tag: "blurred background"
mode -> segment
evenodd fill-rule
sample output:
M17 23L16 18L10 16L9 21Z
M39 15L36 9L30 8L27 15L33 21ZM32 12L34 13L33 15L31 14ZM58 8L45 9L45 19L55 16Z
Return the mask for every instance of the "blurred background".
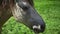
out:
M46 24L46 28L44 32L39 34L60 34L60 0L34 0L34 4L36 5L34 5L36 9L41 16L45 22ZM15 17L11 17L3 26L2 30L2 34L33 34L35 33L23 24L16 22L17 21L13 18Z

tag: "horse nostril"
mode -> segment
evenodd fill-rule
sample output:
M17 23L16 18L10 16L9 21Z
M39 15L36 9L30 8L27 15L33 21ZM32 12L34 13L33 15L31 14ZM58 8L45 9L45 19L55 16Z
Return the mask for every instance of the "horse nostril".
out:
M44 32L45 28L45 24L44 24L42 25L41 26L41 31L39 32Z

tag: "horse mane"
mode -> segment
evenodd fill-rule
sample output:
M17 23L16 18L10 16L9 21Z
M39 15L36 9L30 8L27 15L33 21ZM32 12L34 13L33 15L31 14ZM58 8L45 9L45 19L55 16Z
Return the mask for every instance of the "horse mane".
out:
M15 0L0 0L0 7L4 7L3 8L6 6L13 6L15 2ZM28 1L31 5L32 7L34 5L33 0L25 0Z
M0 0L0 7L4 7L3 8L6 6L10 6L14 4L14 0Z

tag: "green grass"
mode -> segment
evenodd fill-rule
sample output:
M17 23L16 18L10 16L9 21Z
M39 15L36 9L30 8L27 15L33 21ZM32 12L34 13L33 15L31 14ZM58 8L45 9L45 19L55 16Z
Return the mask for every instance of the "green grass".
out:
M35 3L35 7L38 12L42 17L44 20L46 24L46 28L44 33L40 33L43 34L60 34L60 1L58 0L35 0L34 3ZM29 34L34 34L34 32L24 25L20 23L16 22L16 21L12 16L4 25L2 29L3 29L2 32L2 34L26 34L24 33Z

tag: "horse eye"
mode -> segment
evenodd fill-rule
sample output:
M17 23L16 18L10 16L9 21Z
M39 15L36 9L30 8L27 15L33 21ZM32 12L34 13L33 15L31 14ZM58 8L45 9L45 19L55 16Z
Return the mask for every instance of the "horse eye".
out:
M25 6L21 9L26 10L28 9L28 6Z
M19 7L20 7L24 10L30 9L28 8L30 7L23 5L19 5Z
M20 7L24 10L26 10L30 7L29 6L26 2L20 2L18 3L19 7Z

